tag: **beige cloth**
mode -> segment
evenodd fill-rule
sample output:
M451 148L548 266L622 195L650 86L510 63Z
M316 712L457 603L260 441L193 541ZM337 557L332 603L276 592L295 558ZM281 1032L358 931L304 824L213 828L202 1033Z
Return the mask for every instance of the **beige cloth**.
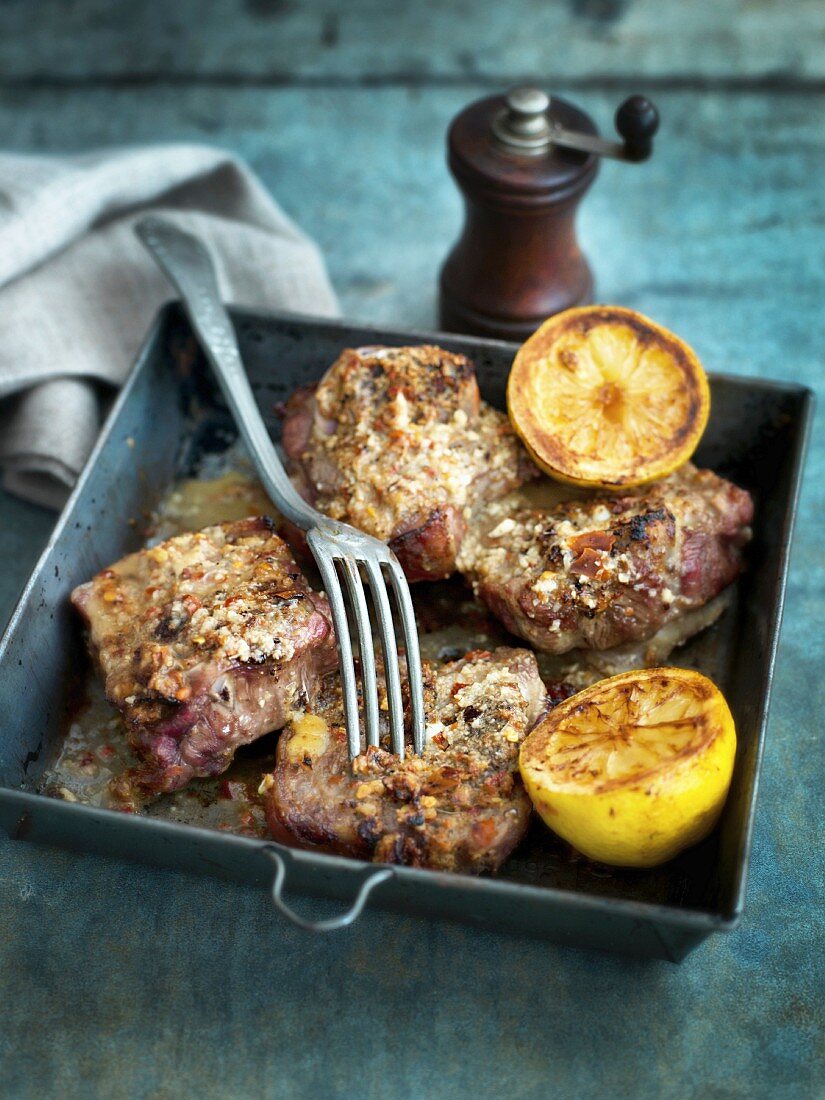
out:
M5 489L49 507L61 507L99 432L99 394L123 382L158 307L175 294L132 233L132 223L150 210L163 213L207 242L216 260L224 299L247 307L335 315L338 306L318 249L276 205L250 169L224 150L194 145L171 145L100 151L70 158L0 154L0 459Z

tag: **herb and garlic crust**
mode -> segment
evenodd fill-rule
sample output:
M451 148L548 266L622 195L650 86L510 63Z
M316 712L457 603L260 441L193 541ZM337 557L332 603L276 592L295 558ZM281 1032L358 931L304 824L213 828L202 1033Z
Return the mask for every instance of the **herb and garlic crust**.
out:
M229 764L236 748L284 725L291 710L313 694L322 675L335 666L336 658L326 599L310 589L287 546L273 531L270 519L253 517L174 537L152 548L133 553L74 590L71 600L88 625L90 647L104 676L106 696L124 715L130 743L144 764L126 783L154 793L176 790L194 777L220 774Z
M345 350L316 386L298 390L286 405L282 440L300 491L318 510L391 544L409 580L440 579L451 575L471 512L478 503L493 501L538 474L512 430L506 415L482 402L473 367L468 359L434 346L376 347Z
M750 495L729 482L688 463L667 478L618 493L573 490L577 498L548 508L535 508L516 489L539 474L511 430L505 415L481 402L472 366L467 359L432 346L346 350L314 389L302 389L287 403L283 442L302 493L321 510L391 543L410 580L438 579L458 570L504 626L539 650L559 654L575 649L601 651L651 642L659 659L719 616L725 604L718 596L740 573L753 510Z
M546 695L533 654L523 649L500 648L493 651L476 651L440 666L424 661L428 743L422 756L409 755L402 761L387 750L388 736L383 736L381 748L369 748L349 764L339 676L328 676L316 705L295 716L280 736L274 772L262 782L270 828L276 839L294 845L317 848L368 860L476 874L497 869L528 830L531 806L518 774L518 748L546 705Z
M457 564L475 592L508 629L542 651L561 654L578 647L602 650L652 638L666 625L680 618L694 625L685 636L708 623L691 613L711 602L742 570L742 551L749 539L754 506L748 493L711 472L687 464L667 478L615 496L585 496L544 509L532 508L517 493L488 507L465 538Z

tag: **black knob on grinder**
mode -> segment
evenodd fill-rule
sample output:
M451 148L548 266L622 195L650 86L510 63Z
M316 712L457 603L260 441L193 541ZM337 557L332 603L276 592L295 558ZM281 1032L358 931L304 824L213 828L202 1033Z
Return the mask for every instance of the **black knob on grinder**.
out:
M658 111L651 101L640 95L634 95L625 100L618 108L615 115L615 128L624 141L625 159L635 162L645 161L652 153L652 140L659 127L660 120Z

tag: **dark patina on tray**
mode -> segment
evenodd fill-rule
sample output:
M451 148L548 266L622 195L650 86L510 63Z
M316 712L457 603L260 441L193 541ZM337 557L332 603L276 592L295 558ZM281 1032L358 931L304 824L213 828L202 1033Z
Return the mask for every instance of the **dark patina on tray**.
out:
M0 647L5 706L0 737L0 823L11 838L58 845L271 886L275 850L291 892L362 903L371 886L369 905L458 920L502 931L525 932L570 945L598 947L678 961L710 933L734 928L742 913L756 793L793 525L813 396L805 387L713 375L711 422L695 459L749 489L757 500L754 538L735 602L719 623L686 648L681 657L712 676L725 692L736 721L739 741L733 784L719 827L705 842L657 870L609 873L571 855L539 825L494 878L477 879L403 867L382 868L339 857L287 849L268 841L48 798L36 792L39 780L63 740L74 690L86 664L81 628L67 600L73 587L141 543L141 521L156 505L176 477L183 476L214 430L226 446L228 421L181 312L174 304L160 313L89 462L19 602ZM432 342L472 356L484 398L502 409L513 345L451 336L377 330L286 315L266 316L232 312L252 386L275 437L280 429L272 408L301 384L318 378L344 346Z

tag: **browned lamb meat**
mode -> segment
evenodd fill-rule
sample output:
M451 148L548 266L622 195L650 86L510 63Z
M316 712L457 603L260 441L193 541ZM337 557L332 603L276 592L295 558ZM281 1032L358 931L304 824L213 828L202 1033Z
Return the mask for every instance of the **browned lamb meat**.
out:
M275 770L262 783L271 831L279 841L350 855L360 859L472 873L496 870L525 834L532 808L518 774L518 747L541 713L546 698L533 653L520 649L499 648L493 652L477 651L440 667L424 662L428 742L423 755L400 760L384 748L370 748L349 765L339 677L330 675L316 707L308 709L284 730L278 744Z
M88 624L90 646L104 677L107 697L124 714L130 743L145 765L125 783L153 793L175 790L195 776L216 775L227 768L237 747L284 725L291 710L313 696L322 675L336 664L327 600L310 590L285 543L273 531L272 520L254 518L218 525L170 539L154 547L130 555L74 590L71 599Z
M653 637L664 625L708 603L737 577L742 567L742 549L750 537L753 503L747 492L707 470L699 470L689 464L669 477L620 496L603 496L564 502L546 510L529 507L516 495L491 505L464 540L458 565L478 595L509 630L530 642L536 649L562 654L576 647L602 650ZM694 630L706 624L696 615Z
M321 511L390 543L410 580L438 579L451 575L471 508L511 491L538 473L513 433L506 415L482 402L471 361L433 346L345 350L316 387L299 390L286 405L282 439L300 492Z

